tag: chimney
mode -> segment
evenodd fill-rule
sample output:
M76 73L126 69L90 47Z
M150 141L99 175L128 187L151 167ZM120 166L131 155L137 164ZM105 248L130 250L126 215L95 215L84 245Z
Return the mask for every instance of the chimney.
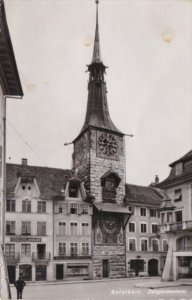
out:
M155 184L159 184L159 176L157 175L155 175Z
M28 162L26 158L22 158L21 163L23 166L27 166Z

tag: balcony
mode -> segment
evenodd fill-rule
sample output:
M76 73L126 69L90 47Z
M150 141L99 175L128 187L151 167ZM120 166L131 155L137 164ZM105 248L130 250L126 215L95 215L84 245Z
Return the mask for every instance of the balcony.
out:
M20 254L18 253L5 253L6 262L9 263L15 263L19 262L20 258Z
M160 229L160 233L169 232L174 232L185 231L192 230L192 221L185 221L176 223L169 224L165 224L159 225Z
M76 259L74 260L83 259L90 259L92 258L91 255L78 255L72 254L74 255L62 255L54 256L54 260L71 260Z
M47 253L38 254L40 253L32 253L32 261L35 262L46 262L50 260L51 258L51 253L49 252L45 252Z

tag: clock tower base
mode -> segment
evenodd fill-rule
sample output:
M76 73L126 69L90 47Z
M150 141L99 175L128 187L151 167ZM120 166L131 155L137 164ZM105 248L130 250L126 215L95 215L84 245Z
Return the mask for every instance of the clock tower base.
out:
M101 245L103 246L94 246L93 249L93 266L92 264L93 272L93 279L110 278L125 278L126 276L126 260L125 247L123 246L105 246Z

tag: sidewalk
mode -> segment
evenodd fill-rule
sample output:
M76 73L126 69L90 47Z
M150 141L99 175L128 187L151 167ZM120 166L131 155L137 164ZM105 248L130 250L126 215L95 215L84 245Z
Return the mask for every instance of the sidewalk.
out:
M138 281L144 281L142 282L136 283L135 282L134 287L139 288L153 289L170 287L183 286L187 285L192 286L192 278L190 279L180 279L176 281L168 281L170 282L161 281L161 277L129 277L131 278L126 278L112 279L108 278L104 279L92 280L78 280L74 281L70 280L62 281L47 281L31 282L26 284L29 286L34 286L55 285L62 285L73 284L77 284L92 283L90 284L103 282L122 281L127 281L131 280ZM12 283L10 287L14 286Z
M65 280L57 281L46 281L30 282L26 282L28 286L36 286L51 285L55 285L72 284L76 284L93 283L107 282L116 281L120 281L137 280L146 280L152 278L150 277L130 277L128 278L117 278L113 279L109 278L95 279L97 280L92 279L88 280ZM13 285L15 284L10 284L11 287L15 286Z
M176 281L161 281L161 278L155 278L151 277L149 281L144 282L135 284L134 287L139 288L154 289L161 288L165 288L181 286L192 286L192 278L190 279L180 279Z

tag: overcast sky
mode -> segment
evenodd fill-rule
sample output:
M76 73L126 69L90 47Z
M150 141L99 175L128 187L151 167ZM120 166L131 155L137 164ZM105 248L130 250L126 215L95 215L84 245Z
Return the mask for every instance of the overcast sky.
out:
M126 138L126 160L127 182L142 185L147 185L153 181L157 173L162 181L169 175L169 164L192 149L192 0L101 0L99 7L99 21L102 57L104 64L108 66L106 78L108 91L108 101L111 117L116 126L123 132L129 134L134 134L134 138ZM8 120L18 133L7 123L7 161L19 164L22 157L28 158L30 165L46 165L50 167L65 168L71 168L72 145L65 147L63 143L72 141L79 133L84 121L87 101L87 87L88 75L86 65L91 62L95 28L95 7L94 0L5 0L7 18L24 94L23 100L8 100L7 111ZM19 134L33 148L33 153L18 135Z

